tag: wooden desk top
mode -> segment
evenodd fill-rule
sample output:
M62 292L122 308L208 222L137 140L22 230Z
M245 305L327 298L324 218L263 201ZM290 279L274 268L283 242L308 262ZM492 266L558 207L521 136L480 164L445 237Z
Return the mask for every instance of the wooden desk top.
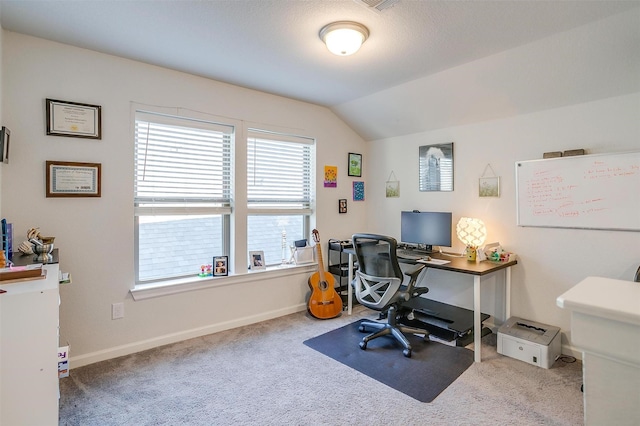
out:
M432 268L474 275L478 275L483 276L517 264L517 260L506 262L496 262L487 260L480 262L475 262L469 261L465 258L457 254L452 254L448 255L439 253L435 253L430 255L434 259L450 260L450 263L444 264L426 264L427 267ZM398 258L400 263L417 264L415 260L404 259ZM345 253L356 255L352 245L351 246L344 249Z
M446 270L468 274L481 276L495 272L517 264L517 260L506 262L497 262L485 260L486 261L478 262L469 261L464 257L459 257L459 255L448 255L437 253L430 255L434 259L450 260L450 263L440 265L436 264L425 264L430 268Z

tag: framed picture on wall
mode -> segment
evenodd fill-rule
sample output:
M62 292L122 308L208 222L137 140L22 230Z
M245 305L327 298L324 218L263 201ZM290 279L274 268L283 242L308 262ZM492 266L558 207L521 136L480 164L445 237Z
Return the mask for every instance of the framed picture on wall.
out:
M347 213L347 199L339 199L339 204L338 202L339 208L339 214Z
M6 126L2 126L0 133L0 161L7 163L9 162L9 155L10 131Z
M53 136L62 136L95 139L101 139L101 106L50 99L46 99L46 134Z
M480 177L479 180L479 197L500 197L500 177Z
M59 161L46 161L46 197L101 197L101 163L96 163L66 162Z
M365 197L364 181L356 181L354 182L353 183L353 201L364 201Z
M348 160L348 176L361 177L362 175L362 155L355 153L349 153Z

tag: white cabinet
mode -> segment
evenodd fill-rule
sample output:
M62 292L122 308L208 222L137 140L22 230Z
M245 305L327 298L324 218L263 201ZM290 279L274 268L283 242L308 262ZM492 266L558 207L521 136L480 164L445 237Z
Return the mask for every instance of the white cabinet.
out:
M598 425L635 426L640 425L640 283L599 277L588 277L556 299L560 307L571 310L571 343L583 351L585 425Z
M58 399L59 395L57 358L59 314L58 264L44 265L47 274L47 278L6 284L0 283L0 288L7 292L0 294L0 425L56 425L58 421Z

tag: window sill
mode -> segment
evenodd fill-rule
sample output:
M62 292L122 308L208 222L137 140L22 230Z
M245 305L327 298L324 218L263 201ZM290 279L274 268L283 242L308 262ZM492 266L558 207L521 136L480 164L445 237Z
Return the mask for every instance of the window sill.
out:
M308 275L317 270L317 262L303 265L288 265L268 267L263 270L249 271L243 274L233 275L221 277L214 277L200 278L196 276L187 278L157 282L150 284L139 285L130 291L134 300L137 301L191 291L225 286L254 281L257 279L261 280L301 274L302 275Z

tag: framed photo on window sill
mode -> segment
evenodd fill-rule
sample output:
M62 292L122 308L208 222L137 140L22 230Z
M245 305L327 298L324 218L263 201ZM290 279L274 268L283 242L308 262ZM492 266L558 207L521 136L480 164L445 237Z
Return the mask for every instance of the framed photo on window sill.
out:
M266 269L265 260L263 251L249 251L249 257L250 261L249 268L251 270L262 270Z
M213 276L228 276L228 256L217 256L213 258Z

